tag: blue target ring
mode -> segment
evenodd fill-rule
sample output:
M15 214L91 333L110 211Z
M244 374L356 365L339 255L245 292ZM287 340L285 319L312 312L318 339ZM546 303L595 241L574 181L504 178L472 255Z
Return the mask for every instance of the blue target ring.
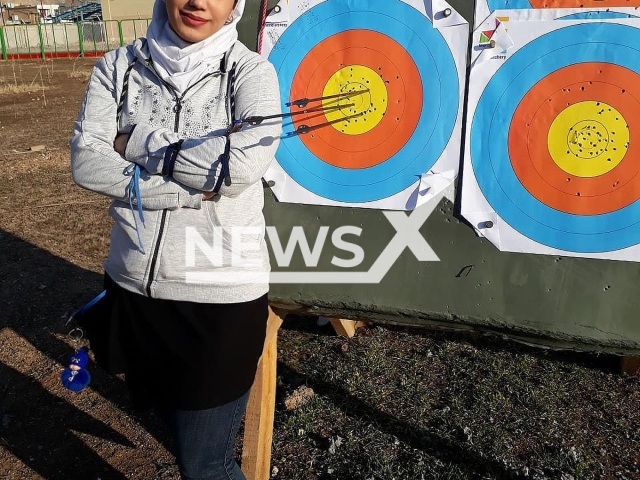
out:
M532 7L528 0L488 0L488 5L490 13L496 10L519 9L531 9Z
M285 171L298 183L315 194L336 201L360 203L383 199L400 192L415 183L422 174L430 170L443 152L455 127L459 104L459 85L458 74L454 59L444 38L425 16L410 6L398 0L328 0L306 12L285 30L268 58L278 73L283 111L288 111L286 104L297 68L311 49L330 36L352 29L371 30L388 36L402 46L415 62L423 82L423 103L420 118L413 134L401 150L383 162L372 167L359 169L345 169L328 164L312 153L297 136L284 137L275 156Z
M591 11L587 12L582 12L568 15L557 18L562 20L603 19L632 18L637 18L637 16L613 11ZM522 9L532 9L534 8L528 0L488 0L487 2L490 13L499 10ZM576 5L567 5L564 7L571 7Z
M624 67L639 75L640 69L640 31L628 26L611 23L592 23L565 27L551 32L531 42L508 59L489 81L478 103L472 124L470 146L472 164L478 184L488 202L506 223L525 236L547 246L563 250L584 253L594 253L618 250L640 243L640 201L636 201L624 208L610 213L597 215L579 215L564 213L549 207L530 194L521 183L513 170L508 150L508 128L518 105L527 93L537 82L560 68L586 62L606 62Z
M557 19L558 20L583 20L587 19L592 20L618 19L633 18L638 18L637 16L620 12L610 11L590 11L586 12L583 12L566 15Z

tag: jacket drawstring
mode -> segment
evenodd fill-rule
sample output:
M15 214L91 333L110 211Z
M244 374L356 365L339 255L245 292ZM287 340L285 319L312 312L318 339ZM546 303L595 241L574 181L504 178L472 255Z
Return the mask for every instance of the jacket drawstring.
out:
M127 190L127 194L130 208L134 221L136 233L138 237L138 241L140 249L144 256L145 252L144 247L139 229L138 222L135 215L135 210L133 206L134 197L137 204L138 213L142 224L146 229L142 206L142 202L139 184L141 167L133 162L124 169L123 174L131 177ZM118 127L122 116L122 113L129 87L129 80L130 74L136 63L137 59L135 55L124 75L123 89L117 110L117 121Z
M138 238L139 246L143 254L145 254L144 246L141 237L133 205L134 197L137 204L138 215L139 214L142 225L146 228L142 205L141 195L139 186L140 170L140 166L132 162L130 165L126 167L123 173L126 176L131 176L131 179L127 188L127 193L131 212L134 219L135 228Z

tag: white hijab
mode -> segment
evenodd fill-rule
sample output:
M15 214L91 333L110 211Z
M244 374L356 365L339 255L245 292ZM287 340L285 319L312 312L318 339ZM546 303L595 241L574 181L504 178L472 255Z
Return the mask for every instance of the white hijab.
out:
M170 26L167 13L165 0L155 0L152 20L147 32L147 41L150 54L157 71L161 78L172 86L181 94L188 88L209 73L216 71L224 54L234 45L238 38L237 25L241 18L245 7L245 0L239 0L233 12L233 20L230 24L226 24L216 33L202 41L192 44L185 41L176 34Z

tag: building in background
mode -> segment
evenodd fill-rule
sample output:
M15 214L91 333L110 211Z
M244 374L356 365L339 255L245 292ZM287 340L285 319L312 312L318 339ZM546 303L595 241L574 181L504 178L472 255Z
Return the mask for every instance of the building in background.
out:
M27 6L14 3L0 3L0 25L28 24L35 23L38 17L38 13L35 6Z
M21 24L27 24L46 23L51 21L58 13L60 9L60 5L56 4L44 4L39 1L32 0L28 2L0 2L0 26L4 25Z
M150 19L152 15L154 0L102 0L102 12L104 20L142 19Z
M51 19L55 17L58 13L60 9L60 5L56 4L37 4L36 7L38 11L41 22L51 21Z

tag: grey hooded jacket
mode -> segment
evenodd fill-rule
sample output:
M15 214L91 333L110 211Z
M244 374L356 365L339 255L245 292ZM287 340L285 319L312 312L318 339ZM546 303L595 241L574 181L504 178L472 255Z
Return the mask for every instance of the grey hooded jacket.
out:
M269 120L227 135L232 120L280 113L279 87L275 70L270 63L238 42L225 57L219 68L180 96L155 74L144 39L139 39L133 45L110 52L97 63L91 76L71 141L71 165L73 180L82 187L113 198L109 211L114 221L109 254L104 266L106 272L123 288L149 297L207 303L233 303L253 300L268 292L269 257L264 237L265 225L263 214L264 195L261 179L275 155L282 129L280 120ZM131 132L124 158L114 150L114 140L119 132ZM213 200L203 201L202 194L216 190ZM135 194L135 180L139 186L140 213ZM139 179L135 174L135 165L139 166Z

